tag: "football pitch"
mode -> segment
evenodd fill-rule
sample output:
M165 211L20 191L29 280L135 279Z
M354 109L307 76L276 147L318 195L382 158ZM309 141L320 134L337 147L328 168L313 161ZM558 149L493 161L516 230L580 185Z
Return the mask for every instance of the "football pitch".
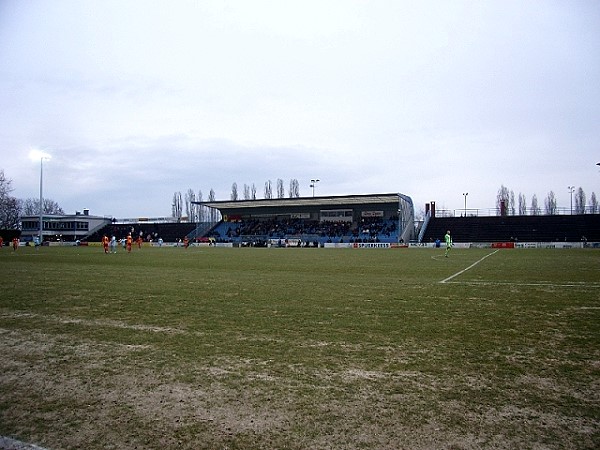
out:
M51 449L481 449L591 449L600 448L600 249L530 250L454 249L446 259L442 249L371 249L145 248L105 255L100 247L21 247L16 253L5 247L0 250L0 434Z

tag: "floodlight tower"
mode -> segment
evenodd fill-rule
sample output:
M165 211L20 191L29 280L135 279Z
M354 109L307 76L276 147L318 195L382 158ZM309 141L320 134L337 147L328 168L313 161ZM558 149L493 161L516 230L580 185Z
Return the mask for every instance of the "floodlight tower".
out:
M40 189L39 212L39 244L41 245L43 242L43 160L50 160L51 156L44 152L37 150L32 150L29 154L30 159L36 161L39 159L40 163Z
M465 218L467 215L467 200L468 192L462 194L464 197L464 212Z
M573 212L573 195L575 188L575 186L568 186L568 190L570 194L570 213L572 216Z
M311 184L309 185L312 189L313 198L315 195L315 191L316 183L317 183L321 180L317 179L311 179Z

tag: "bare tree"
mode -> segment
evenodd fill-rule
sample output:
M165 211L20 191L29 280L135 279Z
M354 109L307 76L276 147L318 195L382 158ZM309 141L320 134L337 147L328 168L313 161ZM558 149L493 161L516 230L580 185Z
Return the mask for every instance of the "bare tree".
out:
M27 198L21 202L21 211L23 215L29 216L38 215L40 214L39 203L39 199L33 198ZM56 215L64 214L64 210L60 206L58 203L51 199L45 198L43 200L43 214L58 214Z
M256 200L256 197L257 189L254 183L253 183L251 187L251 198L252 200Z
M10 195L10 194L13 190L12 185L12 180L6 178L5 174L3 169L0 169L0 198L4 198Z
M272 199L272 187L271 180L269 180L265 182L264 191L264 198L267 199Z
M285 197L285 193L284 184L283 180L278 178L277 181L277 198L283 198Z
M192 202L196 201L195 193L190 187L184 197L185 201L185 205L186 215L188 217L188 221L193 222L197 221L196 215L195 206Z
M15 229L19 227L20 205L18 200L10 195L13 191L12 184L12 180L5 178L4 170L0 170L0 229Z
M244 200L250 200L251 198L250 187L246 184L244 184L243 191Z
M547 196L545 200L545 213L548 215L555 215L557 211L557 203L555 195L553 191L550 191Z
M538 204L538 200L536 194L533 194L531 202L531 215L539 215L541 214L541 210Z
M289 197L292 198L296 198L300 197L299 187L299 183L297 179L291 179L290 182L289 193Z
M575 213L578 214L585 214L586 204L586 197L585 193L582 188L583 187L579 187L575 194Z
M210 208L210 215L209 213L210 222L216 222L217 220L217 210L214 208ZM215 191L211 188L209 194L208 201L213 203L216 199Z
M191 209L192 205L192 203L191 202L195 200L195 193L191 188L187 188L189 189L183 194L183 203L184 205L185 215L191 222L193 214L193 213Z
M238 189L237 184L235 181L232 185L231 192L231 197L230 197L232 201L237 201L238 199Z
M15 229L19 228L20 222L20 213L19 202L15 197L9 196L5 198L0 200L0 229Z
M507 215L508 211L510 194L508 188L502 185L498 191L497 196L496 207L499 215Z
M199 204L197 205L197 221L202 222L206 221L206 213L205 209L206 207L202 205L200 205L203 201L203 195L201 190L199 190L197 196L196 195L196 200Z
M175 219L180 220L182 216L182 196L181 192L175 192L173 197L172 210L172 217L177 218Z
M509 208L508 214L514 216L516 212L515 205L515 195L513 190L510 190L509 197L508 210Z
M33 198L26 198L20 202L21 208L21 214L28 216L40 215L39 204L39 199Z
M518 211L519 215L525 215L527 214L527 210L526 199L525 195L521 193L519 193L518 198Z
M591 196L590 197L590 204L589 202L590 212L593 214L595 214L599 212L598 202L595 192L592 192Z
M64 210L60 206L57 202L51 199L48 199L44 198L43 201L43 209L44 213L51 214L55 214L59 215L61 214L65 214Z

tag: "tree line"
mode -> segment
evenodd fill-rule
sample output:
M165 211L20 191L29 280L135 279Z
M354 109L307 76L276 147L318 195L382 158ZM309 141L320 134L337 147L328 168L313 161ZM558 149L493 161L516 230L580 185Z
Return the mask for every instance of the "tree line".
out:
M203 194L200 189L197 194L190 187L183 196L180 191L176 191L173 196L172 207L172 217L179 220L185 216L189 222L203 222L208 221L213 222L218 220L218 213L215 209L196 204L194 202L203 202ZM244 184L240 191L237 182L233 182L231 187L230 200L234 201L247 200L257 200L257 187L253 182L252 185ZM263 195L263 199L282 198L286 198L285 185L284 180L277 179L275 185L275 193L272 180L267 180L264 184ZM292 179L289 181L288 194L288 198L296 198L300 197L300 186L297 179ZM214 191L211 187L207 201L212 202L216 200Z
M545 215L556 215L558 211L556 196L553 191L549 191L542 205L538 200L537 195L533 195L528 206L526 196L521 193L515 195L514 191L501 184L496 197L496 207L499 214L512 215L542 215L542 210ZM4 170L0 168L0 229L16 229L20 227L20 216L35 216L40 214L40 201L34 198L18 199L11 195L13 191L12 181L5 176ZM197 193L191 188L184 193L175 192L173 196L172 209L172 217L180 219L186 216L189 222L214 222L220 219L219 212L215 209L196 204L205 201L201 189ZM573 214L600 213L600 208L595 192L592 192L588 200L582 187L576 188L570 186L572 198L572 210ZM234 201L247 200L256 200L258 190L255 184L244 184L240 191L235 181L231 187L230 200ZM285 185L283 179L277 179L275 183L270 180L265 181L263 189L263 199L286 198ZM51 199L44 197L42 207L42 214L64 214L63 210L58 203ZM300 198L300 186L297 179L291 179L288 185L287 198ZM206 200L213 203L216 199L215 191L211 188Z
M10 195L13 191L11 179L6 178L4 170L0 168L0 229L18 229L20 226L20 217L24 215L28 216L40 215L40 200L35 198L19 199ZM44 198L42 204L42 214L64 214L63 210L58 203L51 199Z
M529 209L527 206L527 200L524 194L519 193L516 199L514 191L509 189L502 184L498 191L496 201L496 206L497 210L500 215L542 215L542 205L539 204L537 196L533 193ZM569 192L572 197L572 210L573 214L583 214L588 213L595 214L600 212L598 201L595 192L592 192L588 203L586 205L586 195L581 186L576 191L574 187L568 187L573 190ZM544 214L549 215L553 215L557 214L558 210L557 202L555 193L552 190L548 192L543 204Z

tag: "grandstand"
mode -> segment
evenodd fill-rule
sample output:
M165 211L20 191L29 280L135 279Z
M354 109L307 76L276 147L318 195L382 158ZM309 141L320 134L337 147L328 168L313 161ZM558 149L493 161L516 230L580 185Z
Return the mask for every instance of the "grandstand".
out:
M201 206L217 209L222 217L222 221L199 233L192 234L191 238L210 237L218 241L261 246L271 242L283 242L291 240L302 246L317 246L325 243L354 242L385 242L390 243L407 242L414 239L414 207L410 197L397 194L382 194L308 197L231 201L196 202Z
M164 242L176 242L187 236L190 240L203 241L208 240L239 245L264 246L268 243L293 241L303 246L318 246L328 242L334 243L347 242L377 242L390 243L407 242L415 238L414 229L414 208L410 197L400 194L359 195L245 200L233 201L193 202L199 205L217 210L222 218L219 222L207 223L152 221L143 220L109 223L88 236L87 241L98 242L104 234L124 238L129 233L136 237L141 236L146 241L155 241L162 237Z
M451 230L454 242L559 242L578 242L583 241L600 242L600 214L584 214L582 215L546 215L524 216L456 217L431 217L422 235L421 242L429 242L443 239L446 230Z

